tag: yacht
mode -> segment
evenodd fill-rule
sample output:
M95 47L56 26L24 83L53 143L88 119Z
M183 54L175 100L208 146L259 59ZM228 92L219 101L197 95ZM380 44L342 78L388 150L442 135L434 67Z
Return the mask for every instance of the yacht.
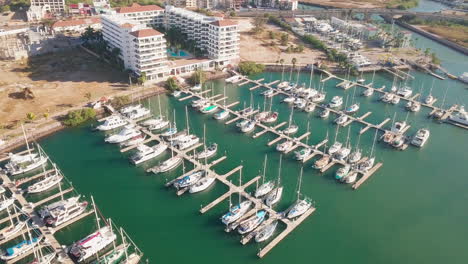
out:
M212 144L202 151L196 154L195 157L197 159L202 159L209 158L216 154L218 145L215 143Z
M255 240L257 243L262 242L267 240L273 235L278 223L278 221L275 221L270 224L265 226L258 231L255 236Z
M336 173L335 178L338 180L343 179L341 178L346 177L350 170L351 166L347 164L347 165L344 166L338 169L338 171Z
M271 191L265 196L265 204L270 207L274 206L277 202L278 203L282 196L283 191L283 187L280 186L280 187L275 188Z
M262 91L262 95L264 95L266 97L272 97L274 94L274 90L272 89L268 89L270 90L267 90L263 92Z
M73 244L68 248L68 252L72 259L77 262L82 262L93 256L116 240L116 236L113 232L109 226L103 227L79 241Z
M205 176L206 177L203 177L198 181L194 184L190 186L189 192L191 193L195 193L203 191L210 187L215 181L217 179L213 177L209 177Z
M150 171L156 174L159 173L161 173L169 171L175 168L180 165L183 161L183 159L182 158L178 156L174 156L164 161L159 165L154 167L149 170Z
M241 127L241 132L246 133L253 131L255 128L255 123L254 121L250 121L245 124L245 125Z
M5 240L13 236L23 229L26 225L29 219L27 219L23 221L19 221L15 224L12 224L1 230L0 231L0 241Z
M340 107L343 103L343 98L339 96L334 96L329 104L329 107L334 108Z
M226 110L222 110L218 112L213 115L213 118L217 120L222 120L226 118L230 115L229 111Z
M341 149L342 145L343 144L337 141L335 141L335 143L329 148L328 153L329 155L333 155L334 154Z
M181 150L183 150L191 147L197 144L200 140L197 136L193 135L189 135L185 137L184 140L178 143L178 148Z
M391 93L387 93L385 94L381 97L381 100L386 103L390 103L393 99L395 95Z
M310 201L306 199L302 199L297 201L287 215L287 218L291 219L299 216L305 213L308 209L312 207L311 201Z
M298 126L294 124L292 124L286 128L282 131L283 134L290 135L296 133L298 130Z
M294 141L290 140L288 140L284 142L277 145L276 148L277 151L284 152L291 148L294 144Z
M318 92L311 100L312 100L312 102L316 103L323 102L325 100L326 94L322 92Z
M202 88L202 84L200 83L198 84L197 84L190 88L191 91L200 91Z
M322 158L316 161L315 162L313 166L313 168L317 169L321 169L325 167L327 165L328 165L331 159L330 156L326 155L325 154Z
M151 113L149 109L141 107L131 112L126 114L127 117L134 120L147 116Z
M181 96L182 92L179 90L175 90L172 94L172 96L176 98Z
M425 98L425 101L424 99L425 104L430 105L436 100L435 97L430 94Z
M452 113L449 117L450 121L464 125L468 125L468 114L465 110L463 106L461 106L456 113Z
M358 165L359 170L363 171L364 172L365 172L372 168L374 164L375 160L376 159L372 157L368 159L367 160L360 163Z
M293 103L296 99L296 97L292 96L288 96L290 97L285 97L287 98L283 99L283 102L288 103Z
M33 193L39 193L50 189L54 186L58 184L62 181L63 177L58 171L55 171L55 174L48 176L41 180L31 185L27 188L28 193L32 194Z
M135 129L133 125L128 125L124 127L119 133L111 135L105 138L105 142L110 143L116 144L117 143L121 143L135 137L142 134L141 133L141 132L136 129Z
M276 121L278 117L278 113L276 112L270 112L262 121L262 122L267 123L272 123Z
M168 125L169 127L170 122L167 120L162 120L162 121L156 124L152 125L151 125L147 128L150 130L160 130L166 128Z
M348 116L344 114L343 114L340 116L336 119L335 118L335 123L339 125L344 125L348 120Z
M392 104L396 105L397 104L400 102L400 97L396 95L394 96L393 97L391 101L391 105Z
M351 163L355 163L359 161L361 159L362 155L361 151L358 148L356 151L352 152L349 156L348 162Z
M166 143L162 142L154 146L150 147L146 145L142 144L137 147L137 151L134 155L130 157L130 161L134 164L137 165L144 162L154 158L162 154L168 147Z
M199 171L197 171L185 176L179 179L174 182L174 187L178 189L183 188L189 187L199 181L201 178L205 173L205 171L201 170Z
M15 198L11 197L13 198L8 198L1 201L0 202L0 212L6 209L10 206L14 204Z
M146 139L146 135L142 134L138 134L140 135L135 136L130 139L126 141L121 143L121 147L125 147L134 146L142 143Z
M32 250L33 248L39 244L42 238L43 237L37 237L30 240L24 240L21 242L11 247L6 249L0 257L1 260L7 261L13 259L17 257L25 254Z
M369 96L373 95L374 91L372 88L368 88L361 94L365 97L371 97Z
M111 116L106 119L104 123L96 127L96 129L102 131L106 131L121 127L127 124L127 121L126 121L119 116Z
M355 182L357 178L358 172L353 170L354 171L349 172L348 175L341 179L344 179L345 183L350 184Z
M312 149L308 147L304 148L300 150L295 152L295 156L296 160L302 161L312 153Z
M411 141L411 145L412 144L419 147L423 147L429 138L430 136L430 131L427 129L419 129L416 134Z
M268 181L259 186L255 193L255 197L258 198L263 196L267 194L271 191L272 191L275 186L274 182L272 181Z
M80 196L76 196L63 200L61 200L45 206L37 212L45 224L47 226L56 227L82 214L86 209L88 204L89 203L85 201L81 202L79 200Z
M326 109L325 109L320 113L320 117L323 118L327 118L329 116L330 112L330 110Z
M398 88L397 94L405 98L407 98L411 96L413 91L412 91L410 87L406 86L403 87L399 89Z
M218 110L218 106L213 104L210 104L210 105L200 110L200 112L205 114L208 113L212 113Z
M395 123L391 128L391 132L396 133L394 134L398 134L403 133L403 132L408 126L406 122L404 121L402 122L395 122Z
M252 231L256 228L264 221L267 214L266 211L262 210L260 211L259 211L254 215L244 220L239 224L238 229L239 234L244 234L248 233Z
M351 149L347 147L342 147L340 150L335 153L335 155L336 159L341 160L347 159L345 158L348 157L351 151Z
M10 160L5 166L6 171L12 176L21 174L26 173L33 170L38 168L47 162L48 158L45 156L35 154L35 153L24 155L20 155L10 154Z
M141 103L136 105L129 105L124 107L120 109L120 113L123 114L127 114L133 111L142 107Z
M222 216L221 221L226 225L227 225L237 220L245 214L250 208L252 204L252 201L248 200L242 202L241 203L230 208L229 212L228 212Z
M313 103L311 103L309 102L304 109L304 111L309 113L314 111L316 107L317 106Z
M354 103L356 104L353 104L345 109L345 113L349 114L356 113L359 109L360 107L358 103Z

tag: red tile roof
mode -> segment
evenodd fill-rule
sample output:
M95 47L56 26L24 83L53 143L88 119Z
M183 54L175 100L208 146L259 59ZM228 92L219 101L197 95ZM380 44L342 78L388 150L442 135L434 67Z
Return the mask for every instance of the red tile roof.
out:
M153 36L161 35L163 34L153 29L144 29L136 31L129 33L138 38L150 37Z
M63 21L59 21L55 22L52 26L52 28L63 27L67 27L83 25L87 25L96 24L100 23L100 18L88 18L84 19L79 19Z
M230 20L220 20L212 22L211 23L211 24L216 26L223 27L230 26L234 26L238 25L236 21Z
M155 11L162 10L164 9L156 5L145 5L143 6L136 3L133 3L131 6L127 7L122 7L117 9L117 12L120 13L132 13L150 11Z
M121 24L120 27L123 28L131 29L134 25L129 23L123 23L125 24Z

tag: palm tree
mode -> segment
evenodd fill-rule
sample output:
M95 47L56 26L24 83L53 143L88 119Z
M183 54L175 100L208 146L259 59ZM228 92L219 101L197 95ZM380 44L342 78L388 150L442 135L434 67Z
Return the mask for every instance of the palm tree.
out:
M281 81L283 81L284 69L284 59L280 58L279 61L280 65L281 63L282 70Z
M294 56L294 58L292 58L291 62L293 66L294 69L297 62L297 60Z

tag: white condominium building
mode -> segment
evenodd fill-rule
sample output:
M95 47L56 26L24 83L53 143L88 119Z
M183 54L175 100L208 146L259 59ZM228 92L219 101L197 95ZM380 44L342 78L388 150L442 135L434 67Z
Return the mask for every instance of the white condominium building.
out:
M125 68L130 69L140 76L145 73L146 77L149 82L163 81L167 78L169 71L167 58L166 41L163 34L143 24L136 23L133 21L114 14L103 15L101 19L103 27L103 36L111 48L119 48L121 52L120 57L124 61Z
M117 9L117 13L124 17L138 22L141 24L146 24L148 27L162 25L164 16L164 9L156 5L147 5L143 6L136 3L134 3L128 7L121 7Z
M239 41L240 39L238 31L238 26L236 22L229 20L218 20L210 23L209 28L208 41L207 45L207 49L209 57L214 59L223 66L225 62L226 63L238 62L239 57Z
M65 13L65 0L30 0L31 6L48 6L48 10L52 13L54 14L57 13Z

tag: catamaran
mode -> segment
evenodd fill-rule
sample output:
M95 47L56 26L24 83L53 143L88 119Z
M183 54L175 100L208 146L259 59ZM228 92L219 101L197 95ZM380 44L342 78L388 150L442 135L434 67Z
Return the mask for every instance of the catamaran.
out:
M154 146L150 147L144 144L138 145L136 153L130 157L130 161L134 164L137 165L144 162L154 158L162 154L168 147L166 143L162 142Z
M113 233L112 228L108 226L104 226L88 236L73 244L68 248L68 252L72 259L77 262L81 262L85 261L109 245L115 240L117 236Z
M197 171L185 176L180 179L176 180L174 183L174 187L178 189L188 187L198 182L205 173L205 171L201 170L199 171Z
M289 211L287 215L287 218L291 219L299 216L305 213L308 209L312 207L312 203L310 199L308 198L300 199L301 193L301 187L302 181L303 169L301 166L301 169L298 186L297 195L297 199L295 203Z
M264 226L262 229L257 232L255 236L255 240L257 243L262 242L267 240L273 235L278 223L278 221L274 221L268 225Z
M141 135L141 133L139 130L135 129L133 125L128 125L124 127L119 133L111 135L105 138L105 142L114 144L119 143L121 143L135 137L139 135Z
M56 227L84 213L87 207L88 203L87 201L79 202L80 196L76 196L63 200L61 200L45 206L37 212L45 224L48 226Z
M35 247L41 241L42 237L38 237L28 240L24 240L21 242L11 247L6 249L4 253L0 255L0 259L7 261L15 258L19 256L23 255L27 253Z
M267 215L266 211L262 210L260 211L259 211L254 215L243 221L239 224L238 230L239 234L245 234L252 231L260 225L265 219Z
M29 186L28 186L27 190L29 194L35 193L39 193L50 189L54 186L55 186L61 182L63 178L63 175L55 168L55 170L53 174L45 177L41 180ZM54 166L55 167L55 163Z
M96 127L96 129L102 131L106 131L121 127L125 125L127 125L127 121L126 121L119 116L118 115L114 115L107 118L106 119L104 123Z

